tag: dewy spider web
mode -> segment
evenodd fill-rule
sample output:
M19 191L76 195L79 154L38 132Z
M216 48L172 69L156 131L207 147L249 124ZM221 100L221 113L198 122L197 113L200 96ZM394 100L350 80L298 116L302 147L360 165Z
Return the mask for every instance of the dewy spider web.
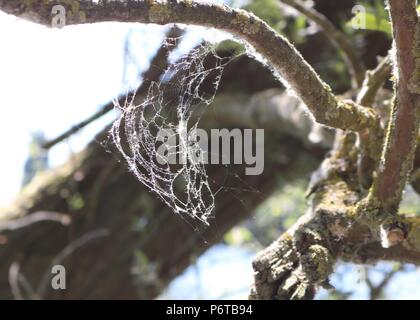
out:
M111 131L111 136L114 143L125 159L130 169L137 178L141 182L154 192L176 213L189 216L208 225L208 219L212 216L214 208L214 194L211 190L203 161L197 161L196 155L203 151L197 150L197 144L189 141L192 131L197 128L200 118L200 114L212 101L217 90L224 67L229 62L217 55L212 45L205 44L197 47L179 59L165 71L161 81L151 83L146 97L133 97L122 106L115 104L120 111L120 115L113 125ZM169 138L176 142L174 147L169 148L167 158L176 156L185 161L178 161L176 165L158 163L158 147L167 141L162 141L161 136L162 130L167 134L174 133ZM209 67L205 62L210 55L214 63ZM203 87L208 87L210 81L211 93L207 92ZM140 102L136 103L137 98L141 98Z

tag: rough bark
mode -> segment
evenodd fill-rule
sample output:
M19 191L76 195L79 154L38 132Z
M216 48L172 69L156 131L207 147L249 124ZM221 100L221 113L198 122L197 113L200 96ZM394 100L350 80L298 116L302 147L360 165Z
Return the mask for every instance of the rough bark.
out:
M399 223L405 226L405 234L401 237L398 229L390 228L387 234L388 241L393 243L388 247L384 247L382 235L378 232L377 224L381 221L380 214L374 211L360 210L360 205L363 201L363 194L360 190L355 173L357 169L357 158L350 151L354 143L354 137L347 135L342 135L330 157L325 160L318 170L317 177L321 177L313 187L313 199L307 213L301 217L297 223L287 231L276 241L258 254L253 263L253 267L255 271L255 280L250 295L250 299L312 299L315 295L317 288L321 286L330 287L328 279L337 261L342 260L362 264L388 260L418 264L420 263L420 217L414 217L398 215ZM379 220L368 220L375 213Z
M371 194L373 201L379 201L383 209L391 213L396 213L399 205L404 187L412 169L419 131L420 111L420 92L418 88L417 75L419 71L418 61L419 49L418 19L416 9L416 1L394 1L389 2L396 52L395 62L397 72L395 100L389 125L381 162L378 172L378 176Z

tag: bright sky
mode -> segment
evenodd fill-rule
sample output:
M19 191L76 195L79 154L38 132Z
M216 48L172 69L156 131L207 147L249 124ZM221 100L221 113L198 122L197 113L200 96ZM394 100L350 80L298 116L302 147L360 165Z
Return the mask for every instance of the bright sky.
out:
M0 12L0 101L3 121L0 127L0 148L2 155L0 166L0 207L8 204L17 193L21 185L23 168L32 132L42 130L49 139L55 137L79 121L95 112L99 106L126 90L123 84L123 69L124 43L127 32L133 27L136 31L132 39L143 50L136 50L137 61L143 68L147 67L148 58L160 44L162 37L162 27L137 25L106 23L83 26L72 26L61 29L50 29L20 20ZM111 114L71 138L68 143L64 143L51 149L50 160L53 165L64 162L71 150L78 151L97 131L111 120L113 115ZM128 81L133 85L135 70L131 70Z
M110 101L120 93L127 92L135 83L139 70L147 69L149 58L160 46L166 29L160 26L150 25L115 23L103 23L79 26L69 26L62 29L51 29L24 21L0 12L0 103L4 121L0 129L0 149L3 155L0 164L0 207L5 206L12 201L21 186L23 167L25 161L32 132L39 130L43 131L48 139L54 138L81 120L94 113L101 105ZM99 129L111 121L114 114L110 114L81 132L67 141L51 149L49 156L51 165L61 164L68 158L70 151L79 151ZM132 30L130 39L137 65L132 64L123 76L124 49L127 33ZM202 28L195 28L195 32L189 32L174 54L185 52L204 35ZM207 40L223 39L228 36L222 32L212 31L205 34Z

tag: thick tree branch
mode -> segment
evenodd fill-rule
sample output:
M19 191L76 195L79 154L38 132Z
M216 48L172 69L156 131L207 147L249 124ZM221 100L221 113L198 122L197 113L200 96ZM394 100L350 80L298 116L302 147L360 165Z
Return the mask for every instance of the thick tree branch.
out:
M342 32L331 23L324 15L303 3L299 0L282 0L282 2L294 8L298 11L317 24L337 48L341 50L342 52L352 78L353 87L356 88L361 87L364 79L366 69L361 58L359 56L349 39L349 37Z
M307 117L303 103L296 98L287 94L281 89L271 89L260 92L251 96L247 94L238 93L236 94L220 94L216 96L209 111L204 114L203 119L203 123L206 127L211 128L211 126L228 126L234 123L243 128L262 128L271 133L277 134L286 133L299 139L306 146L311 146L318 145L327 149L331 148L333 141L333 131L316 124Z
M349 261L357 263L369 264L373 264L379 261L394 261L404 263L409 263L417 265L420 265L420 251L411 250L407 248L402 245L395 246L388 248L383 248L379 242L367 244L358 249L357 254Z
M352 102L339 101L331 91L330 87L322 81L313 69L287 39L277 33L263 21L255 16L243 10L235 9L220 5L189 1L176 1L172 0L159 2L154 0L142 1L108 1L101 4L86 0L79 2L79 11L84 14L67 16L66 23L71 24L92 23L108 21L154 23L163 25L171 23L180 23L205 26L227 31L241 38L251 44L281 76L303 101L319 123L336 128L358 131L370 126L377 121L376 115L370 110L362 107ZM0 10L28 20L48 26L51 24L51 10L53 5L61 1L45 1L41 0L21 1L10 1L0 0Z
M250 298L255 299L312 299L316 293L316 288L327 283L329 275L333 272L333 267L341 252L341 244L339 240L344 238L351 229L354 219L351 214L352 208L357 202L360 196L355 190L355 186L344 180L343 177L349 177L355 171L355 158L348 158L348 149L354 144L349 135L341 135L331 154L322 164L315 175L319 178L314 188L314 195L311 205L306 214L276 241L258 254L253 263L255 281L251 289Z
M420 56L418 42L418 19L414 0L405 1L395 0L390 0L389 5L396 51L396 95L388 130L377 179L374 184L371 194L371 199L377 199L385 212L396 213L401 199L401 195L411 171L416 147L416 142L419 129L420 109L420 89L413 87L412 83L420 69L415 60Z
M375 224L370 225L368 216L353 214L362 194L357 189L354 178L355 160L351 155L351 150L354 142L348 134L342 136L331 156L321 165L319 174L322 178L317 184L311 206L306 214L291 228L267 248L259 253L253 264L255 281L252 287L250 297L254 299L312 299L318 286L328 285L328 277L331 272L336 261L341 260L350 261L356 263L372 263L382 260L388 260L420 264L420 217L413 217L399 216L399 223L404 226L404 235L400 234L400 229L390 228L390 232L386 236L388 241L399 244L385 249L382 244L383 239L376 231Z

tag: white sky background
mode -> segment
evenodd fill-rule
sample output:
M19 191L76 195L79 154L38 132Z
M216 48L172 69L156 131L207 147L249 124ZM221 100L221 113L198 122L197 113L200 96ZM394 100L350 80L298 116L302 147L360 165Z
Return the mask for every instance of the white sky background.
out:
M124 43L127 31L131 28L137 28L136 39L141 50L136 51L138 60L143 68L147 68L148 58L158 47L162 38L162 27L154 26L135 26L126 24L108 23L80 26L71 26L61 29L51 29L20 20L0 12L0 105L3 122L0 127L0 149L2 155L0 165L0 207L8 204L18 192L22 181L23 166L25 161L32 132L42 130L50 140L81 120L92 114L102 105L126 90L123 86L123 69ZM50 160L52 165L60 164L68 158L70 150L79 151L89 139L113 118L111 114L70 139L69 143L64 143L51 149Z

